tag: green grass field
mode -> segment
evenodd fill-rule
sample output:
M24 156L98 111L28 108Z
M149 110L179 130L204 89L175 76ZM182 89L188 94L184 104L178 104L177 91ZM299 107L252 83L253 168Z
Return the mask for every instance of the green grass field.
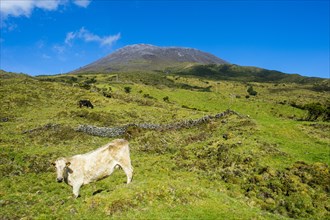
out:
M302 105L315 102L326 104L330 102L330 93L310 90L314 85L287 83L249 83L213 80L194 77L145 73L60 75L56 76L28 77L24 75L1 73L0 78L0 98L1 102L0 121L0 219L102 219L106 218L123 219L330 219L330 213L330 136L330 123L320 120L306 122L307 111L291 106L292 102ZM132 129L121 138L129 139L134 173L133 182L127 186L124 172L120 168L109 177L81 188L81 198L73 199L70 185L56 183L56 173L51 164L56 158L85 153L103 145L115 138L93 136L74 130L80 125L90 125L102 127L112 127L135 123L169 124L224 112L227 108L236 111L239 115L231 115L189 128L162 130ZM93 104L95 109L79 108L77 101L88 98ZM246 98L248 85L252 85L259 94ZM125 87L130 87L130 91L125 93Z

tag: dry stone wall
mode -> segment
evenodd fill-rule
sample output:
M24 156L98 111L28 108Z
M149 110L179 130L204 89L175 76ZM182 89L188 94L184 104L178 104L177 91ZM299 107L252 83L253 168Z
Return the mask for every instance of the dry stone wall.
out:
M161 131L168 130L178 130L184 128L188 128L200 125L201 124L207 123L213 120L220 119L228 115L234 114L240 116L237 112L228 109L224 112L214 115L210 115L197 119L192 119L176 122L169 124L153 124L147 123L137 124L133 123L122 126L114 127L98 127L90 125L79 125L76 129L76 131L85 133L96 136L107 137L115 137L125 135L127 132L128 128L133 127L149 130L157 130Z

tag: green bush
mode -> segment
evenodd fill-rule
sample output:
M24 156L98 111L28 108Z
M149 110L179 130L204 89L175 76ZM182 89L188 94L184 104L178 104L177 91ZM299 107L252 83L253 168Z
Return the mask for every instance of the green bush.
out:
M102 90L102 94L103 96L108 98L112 98L112 89L110 86L108 89L104 88Z
M303 110L304 109L308 111L308 116L307 114L306 120L310 121L314 121L322 117L323 120L328 121L330 118L330 106L324 106L319 103L311 103L303 106Z
M87 77L87 81L86 79L84 83L88 84L92 84L97 82L96 77L94 77L90 79Z
M124 87L124 91L127 93L130 93L132 88L130 87Z
M323 114L324 110L323 106L319 103L310 103L312 104L307 104L303 107L308 111L308 115L306 119L306 120L313 121L320 117Z
M164 102L169 102L169 98L170 97L166 96L163 98Z
M83 88L87 90L90 90L91 89L91 85L85 82L81 82L83 83L79 83L79 87Z
M156 99L153 97L149 94L144 94L143 97L145 98L152 99Z
M247 90L247 92L250 94L248 95L256 96L257 94L257 92L252 88L254 87L250 86L249 87Z

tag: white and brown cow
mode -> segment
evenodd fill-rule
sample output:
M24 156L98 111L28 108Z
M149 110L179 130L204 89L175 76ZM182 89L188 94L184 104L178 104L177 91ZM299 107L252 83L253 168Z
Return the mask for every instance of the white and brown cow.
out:
M76 198L79 196L79 190L81 186L104 178L110 175L118 164L124 171L127 177L127 184L131 182L133 173L133 169L131 164L129 148L129 144L128 141L121 139L117 139L93 151L89 152L85 154L77 155L70 157L57 159L53 164L56 168L57 172L57 181L60 182L65 181L69 185L73 186L73 193Z

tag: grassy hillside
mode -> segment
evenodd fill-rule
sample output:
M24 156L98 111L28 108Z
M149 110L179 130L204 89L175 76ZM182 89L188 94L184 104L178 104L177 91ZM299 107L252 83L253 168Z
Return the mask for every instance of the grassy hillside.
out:
M151 63L146 61L134 63L134 62L127 65L114 65L109 69L94 66L89 70L88 68L76 70L73 74L78 75L87 73L94 74L101 72L111 74L115 74L119 72L123 75L132 75L133 72L141 77L139 73L160 74L160 78L164 74L169 74L183 76L201 77L202 78L212 80L222 80L242 82L256 82L279 83L291 83L308 84L313 85L312 89L318 91L330 91L330 80L316 77L307 77L296 74L290 74L284 73L274 70L269 70L261 68L249 66L241 66L233 64L202 64L183 62L185 63Z
M212 64L207 65L194 65L190 67L181 70L177 70L179 75L188 75L204 77L217 80L228 80L246 82L252 81L255 82L263 82L286 83L308 83L310 84L315 83L328 91L330 90L330 81L321 78L313 77L305 77L298 74L288 74L273 70L269 70L256 67L242 66L230 64L224 64L220 65Z
M3 73L0 77L0 97L1 101L0 122L0 219L64 219L100 219L110 217L114 219L167 219L171 218L198 219L330 219L329 186L330 123L319 118L315 121L306 121L309 111L295 107L317 102L326 107L330 100L330 92L313 90L314 85L308 84L251 82L247 83L152 73L136 73L114 74L88 74L33 77ZM75 130L80 125L91 125L101 127L114 127L134 123L170 124L224 112L227 108L239 112L189 128L161 130L151 130L133 127L122 137L129 140L134 171L134 178L132 184L126 185L124 172L118 169L108 178L82 187L80 199L73 199L71 186L55 182L56 175L50 163L59 157L84 153L103 145L114 138L93 136ZM81 99L89 99L93 104L95 109L79 108L77 102ZM257 96L249 95L247 90L250 85L257 92Z

